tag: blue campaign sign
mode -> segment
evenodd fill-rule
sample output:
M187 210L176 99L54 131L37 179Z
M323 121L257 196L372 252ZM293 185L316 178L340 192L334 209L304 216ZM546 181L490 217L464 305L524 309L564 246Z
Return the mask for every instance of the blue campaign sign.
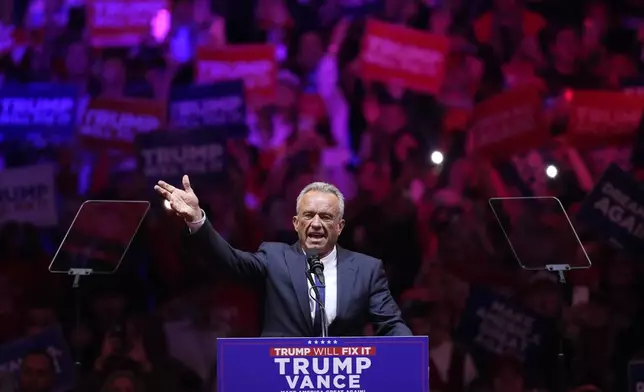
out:
M160 179L172 184L180 184L181 177L185 174L190 176L191 182L199 184L208 184L219 179L226 174L227 153L226 148L226 139L218 129L200 129L187 131L158 131L137 135L136 142L139 166L150 182L155 183Z
M578 212L577 218L579 222L584 224L604 239L617 248L636 253L644 248L644 191L639 183L628 174L613 163L604 173L595 187L587 196Z
M38 350L42 350L47 352L53 360L56 376L54 392L59 392L66 391L74 387L74 366L70 351L59 326L55 326L47 329L36 335L23 338L0 346L0 371L11 373L18 377L21 362L25 355Z
M644 360L631 360L628 365L628 392L644 392Z
M227 137L246 137L246 108L244 92L244 86L242 81L226 81L211 84L183 86L174 88L171 93L170 100L169 121L171 128L192 129L203 127L220 127L235 126L235 133L229 132Z
M485 362L494 357L510 356L526 363L533 362L536 358L546 335L553 327L552 321L537 316L506 298L493 292L481 288L473 287L470 291L466 305L457 330L457 335L471 347L472 353L477 362Z
M346 392L389 392L394 391L417 392L429 392L429 368L428 337L342 337L322 339L318 338L284 338L218 339L218 392L246 392L250 391L281 392L341 391Z
M77 117L78 97L78 90L73 86L68 85L39 83L31 85L20 86L10 85L0 89L0 131L6 139L22 139L31 134L38 134L48 139L61 138L67 138L73 135Z

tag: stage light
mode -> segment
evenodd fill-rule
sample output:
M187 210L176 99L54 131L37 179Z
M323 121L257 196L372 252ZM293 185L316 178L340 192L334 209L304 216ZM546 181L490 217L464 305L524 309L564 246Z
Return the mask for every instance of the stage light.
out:
M430 158L432 162L433 163L437 165L441 165L444 159L444 158L443 154L439 151L435 151L431 154Z
M546 168L546 174L549 178L553 179L554 178L558 175L558 169L553 165L548 165Z
M170 202L168 200L164 200L163 204L164 208L168 209L166 210L171 210L172 207L171 206Z

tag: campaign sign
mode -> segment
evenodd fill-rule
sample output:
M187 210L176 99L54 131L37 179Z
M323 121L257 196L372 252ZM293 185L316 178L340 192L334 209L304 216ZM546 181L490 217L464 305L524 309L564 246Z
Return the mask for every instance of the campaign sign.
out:
M128 152L132 151L136 134L155 131L163 127L165 121L166 109L164 104L155 100L132 99L111 99L97 98L90 102L82 118L77 130L78 137L82 144L87 147L99 149L113 148Z
M445 75L446 57L449 47L449 38L393 24L386 23L368 18L361 46L360 58L361 62L361 75L367 80L394 84L398 86L422 93L433 94L437 93L441 86Z
M241 45L230 45L215 48L204 46L197 48L195 65L197 82L201 84L227 80L243 80L247 102L251 106L258 106L274 101L277 85L277 74L276 49L274 45L268 44L243 44Z
M578 212L577 219L615 247L636 253L644 248L644 191L639 183L613 163L606 171L595 187L587 196Z
M429 392L428 338L419 336L409 337L374 337L282 338L218 339L218 392L246 392L251 391L278 392L311 392L315 391L378 392L404 391L409 392ZM252 378L247 372L252 369Z
M17 377L19 374L21 363L25 355L35 351L45 351L52 357L56 378L53 392L62 392L73 389L75 379L73 362L69 348L61 331L60 327L56 326L46 329L38 334L16 340L0 346L0 371L11 373Z
M489 158L505 159L515 154L522 153L534 148L538 148L549 139L549 131L544 125L541 109L542 105L538 90L525 88L519 88L496 95L476 105L473 112L471 120L472 125L467 133L467 149L469 153Z
M506 298L490 291L475 287L471 289L466 306L457 329L457 334L471 346L473 356L480 361L485 361L493 357L513 357L520 361L529 363L536 359L538 351L542 346L545 334L554 326L551 321L537 316Z
M644 360L631 360L628 365L628 392L644 392Z
M88 0L86 5L87 9L87 21L89 38L92 46L97 48L112 47L131 47L139 44L150 31L150 24L157 11L168 8L168 0Z
M181 177L185 174L190 176L192 183L206 183L218 179L225 174L226 162L226 139L218 129L199 129L197 130L170 132L157 132L142 134L137 137L137 145L140 168L151 183L156 183L159 179L174 184L180 184Z
M7 86L0 89L0 130L6 138L23 139L25 134L32 133L36 131L47 137L64 137L72 135L75 128L78 92L76 88L72 86L56 84L38 84L23 86Z
M572 98L568 126L566 131L565 138L570 144L576 147L585 148L599 147L624 143L630 143L633 139L641 119L644 106L644 95L635 95L617 91L575 91Z
M7 169L0 172L0 223L11 221L30 223L42 227L51 227L58 223L57 215L55 185L55 166L51 164L39 164L30 166Z
M193 129L207 127L246 126L246 113L243 81L226 81L210 84L183 86L172 89L170 100L170 126L174 128ZM245 132L238 135L227 135L231 137L246 137ZM237 127L236 130L244 130L240 127Z

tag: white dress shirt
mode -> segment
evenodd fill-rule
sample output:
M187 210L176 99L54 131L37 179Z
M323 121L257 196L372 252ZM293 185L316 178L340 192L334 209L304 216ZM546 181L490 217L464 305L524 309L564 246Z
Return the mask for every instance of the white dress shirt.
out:
M327 326L334 320L337 314L337 247L334 247L332 251L326 256L321 259L321 261L324 266L325 288L325 307L327 315ZM202 209L202 218L194 222L185 221L191 234L196 232L205 222L206 218L205 214ZM315 316L315 301L309 294L309 301L311 312L311 319L313 320ZM310 293L314 295L311 289L311 285L307 278L307 285ZM302 261L304 263L304 257Z
M324 266L325 292L325 307L327 315L327 327L335 319L337 312L337 249L335 246L331 252L320 260ZM310 283L307 278L309 293L309 300L311 311L311 319L314 320L315 316L315 302L312 296L314 294Z

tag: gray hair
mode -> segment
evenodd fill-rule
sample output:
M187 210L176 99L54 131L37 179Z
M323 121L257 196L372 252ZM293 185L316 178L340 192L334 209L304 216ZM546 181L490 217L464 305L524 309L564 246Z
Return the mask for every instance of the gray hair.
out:
M307 193L312 192L318 192L331 194L335 195L338 199L339 217L337 218L342 218L344 214L344 207L345 203L344 196L339 189L335 186L329 183L323 182L313 182L304 187L299 194L297 198L296 207L296 213L299 213L299 209L302 199Z

